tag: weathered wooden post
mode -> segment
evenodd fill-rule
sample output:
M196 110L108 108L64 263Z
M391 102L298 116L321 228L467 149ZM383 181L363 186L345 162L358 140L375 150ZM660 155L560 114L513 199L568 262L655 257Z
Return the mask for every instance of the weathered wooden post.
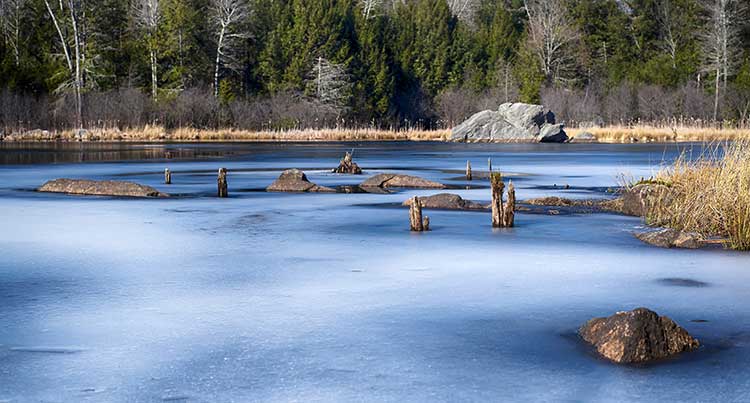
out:
M227 177L226 179L227 173L227 168L220 168L218 172L218 177L217 181L218 183L218 197L223 198L228 197L228 190Z
M422 205L420 200L415 195L411 200L409 213L410 219L410 230L417 232L427 231L429 228L429 217L422 217Z
M509 228L514 227L514 215L516 199L515 194L515 190L512 181L509 181L508 192L508 199L504 206L504 227Z
M505 215L503 211L503 198L504 184L502 180L502 173L490 173L491 191L491 202L492 226L498 228L503 227L503 218Z
M466 179L469 181L473 180L472 179L472 174L471 165L470 161L467 160L466 171Z
M171 184L171 172L169 168L166 168L164 174L164 180L165 184Z
M488 172L492 173L492 164L491 157L489 157L488 160Z

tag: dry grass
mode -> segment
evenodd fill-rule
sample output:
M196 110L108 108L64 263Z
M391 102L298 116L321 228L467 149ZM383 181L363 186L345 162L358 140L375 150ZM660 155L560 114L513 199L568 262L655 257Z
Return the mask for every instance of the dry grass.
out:
M118 129L99 129L87 130L85 136L81 139L85 141L166 141L189 142L229 142L234 141L283 142L366 141L446 141L451 133L447 130L401 130L397 131L370 129L332 129L276 131L247 131L231 129L221 130L201 130L189 128L183 128L172 130L167 130L159 126L146 126L141 128L122 131ZM19 135L7 136L6 141L74 141L79 140L74 130L58 132L41 131L37 130Z
M677 160L672 167L667 168L658 173L655 180L669 185L671 191L665 194L648 210L647 219L650 224L666 226L685 231L691 231L728 238L730 248L741 250L750 250L750 139L746 138L732 143L727 143L715 147L696 160L690 160L684 155Z
M566 132L572 137L583 132L588 132L594 135L599 142L612 143L655 142L710 142L732 140L743 138L750 136L750 129L736 129L707 127L671 126L659 126L640 125L636 126L613 126L583 129L577 128L566 128Z

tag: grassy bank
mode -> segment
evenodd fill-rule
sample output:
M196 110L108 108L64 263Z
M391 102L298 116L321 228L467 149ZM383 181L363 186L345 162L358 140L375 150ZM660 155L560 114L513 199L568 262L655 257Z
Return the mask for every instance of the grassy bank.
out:
M693 231L708 235L716 235L728 239L730 248L741 250L750 250L750 140L746 139L715 147L700 158L692 160L684 156L678 159L674 165L659 172L652 182L666 185L671 191L663 193L649 208L647 220L650 224L669 227L685 231Z
M638 125L636 126L611 126L582 129L578 128L566 128L566 132L572 137L583 132L587 132L593 134L599 142L612 143L653 142L710 142L740 139L750 136L750 129L718 128L709 127L669 126L661 126Z
M188 142L273 141L284 142L347 141L447 141L450 136L450 129L436 130L418 130L414 129L400 130L356 129L314 129L279 131L252 131L231 129L213 130L204 130L189 128L183 128L168 130L159 126L147 126L142 128L122 130L116 129L93 129L84 131L85 135L80 137L75 130L57 131L32 130L24 133L7 135L4 141L98 141L155 142L165 141ZM750 137L750 129L726 129L687 127L657 127L645 126L614 126L584 129L574 128L566 128L567 133L573 138L584 131L593 134L598 142L609 143L654 142L710 142L740 139Z

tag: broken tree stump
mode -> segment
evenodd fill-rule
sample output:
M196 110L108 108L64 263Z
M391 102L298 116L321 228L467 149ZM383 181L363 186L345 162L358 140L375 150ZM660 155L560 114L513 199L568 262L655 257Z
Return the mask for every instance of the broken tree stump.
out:
M352 174L362 174L362 169L354 161L353 163L353 158L352 153L346 152L344 157L342 158L338 167L332 171L335 173Z
M429 217L422 217L422 204L418 197L414 196L411 200L409 213L410 223L410 230L416 232L421 232L429 230Z
M217 185L218 183L218 197L223 198L228 197L228 190L227 177L226 179L227 173L227 168L220 168L218 172Z
M467 160L466 171L466 179L469 181L473 180L472 179L472 174L471 165L470 161Z
M496 228L503 228L503 218L505 215L503 211L503 194L505 185L502 180L502 173L490 173L491 193L491 204L492 226Z
M501 173L491 173L490 175L492 198L491 206L492 210L492 226L496 228L510 228L514 226L514 214L516 199L514 186L510 180L507 193L508 197L507 203L503 201L503 196L505 185L503 182Z
M488 172L491 173L492 173L492 161L490 156L488 159Z
M507 191L508 199L504 206L503 227L508 228L514 227L514 215L516 199L515 194L515 189L512 181L509 181L508 189Z
M171 172L169 168L166 168L164 174L164 180L165 184L171 184Z

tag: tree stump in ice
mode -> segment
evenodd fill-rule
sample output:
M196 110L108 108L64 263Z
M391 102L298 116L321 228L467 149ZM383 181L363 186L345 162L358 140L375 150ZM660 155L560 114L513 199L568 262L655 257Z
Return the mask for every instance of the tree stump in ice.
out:
M429 231L429 217L422 217L422 204L418 198L419 197L414 196L411 200L409 213L410 221L410 230L413 231L418 232Z
M514 226L514 212L516 199L514 186L511 181L508 190L508 202L503 202L503 195L505 187L503 182L501 173L491 173L490 177L492 197L491 207L492 211L492 226L496 228L509 228Z
M217 181L218 187L218 197L223 198L228 197L228 193L227 172L227 168L220 168L218 172L218 177Z
M353 160L352 154L347 151L345 155L342 159L339 166L335 170L334 168L334 173L353 174L362 174L362 170Z
M473 180L472 179L472 174L471 165L470 161L467 161L466 170L466 179L469 181Z
M164 174L164 180L165 184L171 184L171 172L168 167L167 169L166 167Z

